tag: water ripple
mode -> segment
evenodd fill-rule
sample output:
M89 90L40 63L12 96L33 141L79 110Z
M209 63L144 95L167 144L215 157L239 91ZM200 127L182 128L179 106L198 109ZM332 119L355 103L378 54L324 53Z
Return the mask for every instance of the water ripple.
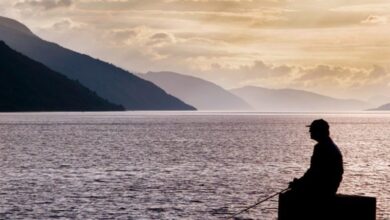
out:
M388 135L390 130L390 117L386 115L258 115L254 114L226 115L199 115L177 114L145 115L134 113L75 113L37 114L28 113L24 114L0 114L0 219L200 219L221 219L285 187L292 178L302 175L308 166L314 142L309 139L306 125L313 119L324 117L330 121L332 135L344 154L345 164L345 175L340 189L340 193L374 196L378 198L378 219L390 219L390 140ZM242 215L236 219L276 219L278 199L274 199Z

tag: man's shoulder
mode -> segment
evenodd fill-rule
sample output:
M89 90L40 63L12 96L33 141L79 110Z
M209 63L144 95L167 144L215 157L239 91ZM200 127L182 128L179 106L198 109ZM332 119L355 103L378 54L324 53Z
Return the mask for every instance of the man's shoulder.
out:
M329 139L316 143L319 145L329 146L333 147L337 147L337 146L332 139L329 138Z
M329 152L334 155L341 156L342 156L341 152L338 146L332 141L331 140L328 144L327 142L327 148L328 152Z
M341 152L339 148L333 141L333 140L330 139L330 140L319 143L316 143L318 144L314 147L320 148L327 151L340 153L341 155Z

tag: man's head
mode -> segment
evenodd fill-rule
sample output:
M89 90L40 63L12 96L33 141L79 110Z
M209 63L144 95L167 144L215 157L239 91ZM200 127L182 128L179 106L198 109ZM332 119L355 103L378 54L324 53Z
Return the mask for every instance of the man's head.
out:
M325 138L329 137L329 125L326 121L322 119L317 119L319 120L314 120L310 125L306 126L311 128L310 129L309 131L313 140L319 141Z

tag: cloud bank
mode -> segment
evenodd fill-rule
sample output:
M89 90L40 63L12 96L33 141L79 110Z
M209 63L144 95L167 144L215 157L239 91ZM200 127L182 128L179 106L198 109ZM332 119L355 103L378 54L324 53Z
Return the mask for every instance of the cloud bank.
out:
M208 79L228 88L250 85L278 88L289 87L314 91L338 97L350 97L357 98L388 94L390 80L388 74L390 55L390 28L387 27L390 16L390 3L386 0L321 0L315 1L267 0L263 1L243 0L165 0L159 1L149 0L21 0L17 2L8 0L0 2L7 8L6 14L27 24L35 33L44 38L61 44L72 49L98 57L130 70L139 72L167 70L186 73Z
M72 0L20 0L22 1L18 1L15 5L18 7L37 7L42 8L46 10L54 9L55 8L68 7L72 5Z

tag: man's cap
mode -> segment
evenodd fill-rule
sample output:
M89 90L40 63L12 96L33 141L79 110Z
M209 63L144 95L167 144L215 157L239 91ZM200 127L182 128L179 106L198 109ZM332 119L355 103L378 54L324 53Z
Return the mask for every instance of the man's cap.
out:
M325 120L321 119L316 119L318 120L314 120L311 124L306 126L307 127L313 128L316 129L325 130L329 130L329 125Z

